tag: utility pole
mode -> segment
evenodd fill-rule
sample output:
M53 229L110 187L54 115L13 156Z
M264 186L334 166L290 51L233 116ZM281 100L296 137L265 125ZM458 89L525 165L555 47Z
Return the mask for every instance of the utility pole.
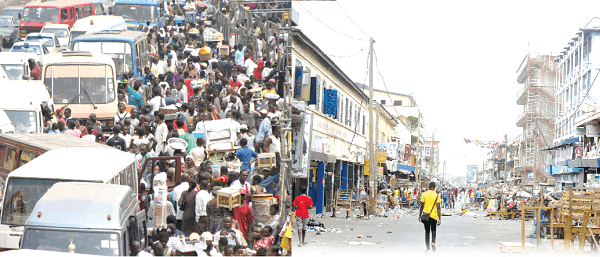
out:
M373 38L370 38L369 59L369 137L368 144L369 158L369 184L370 192L368 214L373 216L376 212L376 197L375 190L376 192L375 178L376 174L375 167L376 160L374 142L375 142L374 133L375 128L374 125L374 108L373 104L374 100L373 81L373 46L374 42Z
M421 115L420 110L416 109L418 110L417 127L417 146L416 148L417 154L415 162L416 170L415 179L417 192L421 193L420 192L421 181L420 170L420 159L421 155L420 150L420 133Z

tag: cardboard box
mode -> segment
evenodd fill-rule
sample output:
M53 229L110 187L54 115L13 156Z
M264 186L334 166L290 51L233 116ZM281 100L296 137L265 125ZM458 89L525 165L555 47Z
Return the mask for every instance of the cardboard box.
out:
M274 153L261 153L263 154L258 154L256 169L259 170L265 168L271 169L272 168L276 167L276 154Z
M239 190L230 188L224 188L218 191L217 192L217 207L223 207L227 208L231 211L234 207L238 207L241 206L241 194Z

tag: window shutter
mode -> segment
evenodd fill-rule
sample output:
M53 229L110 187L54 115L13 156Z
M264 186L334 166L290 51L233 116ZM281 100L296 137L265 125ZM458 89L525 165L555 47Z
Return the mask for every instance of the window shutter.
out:
M338 99L338 92L337 90L329 89L325 89L324 101L323 110L323 114L325 114L335 116L337 115L337 111L338 105L337 107Z
M316 104L317 102L316 82L316 78L315 77L311 77L310 86L310 96L309 105L312 104Z

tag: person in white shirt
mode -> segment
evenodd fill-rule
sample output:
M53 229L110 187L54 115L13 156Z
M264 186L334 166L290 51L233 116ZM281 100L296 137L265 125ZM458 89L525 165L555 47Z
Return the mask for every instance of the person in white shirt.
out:
M190 178L189 174L185 173L184 172L181 176L181 184L175 187L172 192L173 194L173 201L178 202L180 197L181 197L182 192L187 190L189 189L189 185L188 180L189 182ZM181 229L182 220L184 211L180 210L180 208L176 208L176 225L178 229Z
M175 94L172 93L172 97L173 96L177 99L181 99L183 103L187 103L188 101L188 96L187 98L188 93L187 92L187 88L183 86L184 84L184 80L182 79L180 79L177 84L176 87Z
M155 117L155 121L158 125L155 132L155 137L157 141L155 152L159 155L165 151L166 142L167 138L168 130L167 126L164 122L164 117L166 116L162 113L160 113Z
M258 67L251 58L249 58L245 61L246 73L248 77L252 75L253 75L254 70Z
M208 189L208 184L207 180L201 180L199 184L200 190L196 195L196 202L195 207L196 219L200 228L200 231L205 231L208 229L207 216L207 203L212 199L212 195L208 192L207 187Z
M126 107L124 103L122 102L121 101L118 105L119 112L115 114L114 119L114 124L120 124L122 125L124 120L132 115L129 113L125 111Z
M239 174L239 179L231 183L230 188L239 189L241 189L245 191L247 195L251 192L249 191L251 187L250 183L247 181L248 175L249 170L242 169Z

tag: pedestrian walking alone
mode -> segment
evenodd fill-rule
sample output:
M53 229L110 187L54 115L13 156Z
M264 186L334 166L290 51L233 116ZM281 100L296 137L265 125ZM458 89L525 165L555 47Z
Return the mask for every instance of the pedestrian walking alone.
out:
M436 238L436 227L441 224L441 210L440 206L441 202L440 196L435 192L435 182L429 182L429 190L423 193L421 197L421 201L419 215L419 220L424 224L425 232L425 240L427 249L425 253L429 253L431 251L435 252L436 250L435 242ZM431 242L430 239L430 233L431 235Z
M295 209L296 213L296 219L299 241L298 246L302 246L306 244L304 240L305 238L307 227L308 218L309 216L308 209L312 208L313 204L312 198L307 195L307 189L304 185L300 189L301 195L297 196L294 200L292 204Z

